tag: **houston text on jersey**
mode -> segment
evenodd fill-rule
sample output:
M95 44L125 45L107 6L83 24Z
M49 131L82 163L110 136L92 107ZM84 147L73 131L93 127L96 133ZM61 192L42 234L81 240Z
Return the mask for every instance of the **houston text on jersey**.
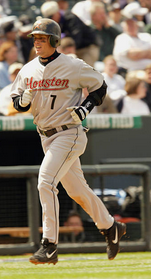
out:
M54 77L51 79L44 79L36 81L32 76L29 80L27 77L26 85L27 83L27 88L34 90L34 89L39 90L37 89L43 90L47 90L45 89L52 90L58 90L58 89L60 90L65 89L69 87L68 85L69 81L68 79L62 79Z

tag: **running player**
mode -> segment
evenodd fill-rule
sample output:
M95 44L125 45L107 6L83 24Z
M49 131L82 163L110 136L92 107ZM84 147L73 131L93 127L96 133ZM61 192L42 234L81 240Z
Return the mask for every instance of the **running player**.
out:
M95 106L101 105L106 95L106 85L104 80L102 74L96 71L82 60L78 59L58 53L56 49L59 46L61 38L61 31L59 25L53 20L44 18L35 22L31 34L34 40L34 46L36 51L37 57L23 66L12 86L11 96L13 100L14 106L18 111L27 111L31 105L32 112L37 129L40 136L43 149L45 155L39 171L38 186L43 216L43 236L40 249L29 259L33 264L48 263L56 264L58 260L57 253L57 249L59 226L59 206L57 185L60 181L70 197L76 201L91 217L102 234L104 234L107 244L107 253L109 259L114 259L119 250L119 242L121 238L126 232L126 225L115 221L109 213L99 197L96 196L92 190L87 184L82 172L79 157L84 152L87 142L87 137L81 122ZM82 88L87 88L89 95L81 104Z

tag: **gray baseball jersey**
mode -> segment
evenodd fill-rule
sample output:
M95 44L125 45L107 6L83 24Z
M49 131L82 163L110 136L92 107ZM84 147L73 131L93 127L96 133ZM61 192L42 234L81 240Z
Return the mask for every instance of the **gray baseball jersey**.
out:
M77 106L81 104L82 88L88 87L88 92L92 92L102 86L103 78L102 74L96 71L91 67L79 59L75 59L69 56L62 54L50 63L44 66L39 62L39 58L36 58L24 66L19 73L12 87L11 97L14 97L23 93L26 88L32 89L33 93L32 106L32 113L34 117L34 123L41 129L45 130L63 125L75 124L70 114L65 108L72 106ZM16 91L17 87L19 89Z

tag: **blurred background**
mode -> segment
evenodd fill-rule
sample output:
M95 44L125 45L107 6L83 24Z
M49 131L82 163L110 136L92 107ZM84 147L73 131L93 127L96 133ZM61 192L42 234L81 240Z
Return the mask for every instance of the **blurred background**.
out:
M125 164L131 169L139 165L149 167L149 175L147 181L143 181L144 175L127 173L123 175L109 173L104 176L85 174L87 181L98 197L103 200L110 213L118 220L127 223L127 237L122 239L125 243L134 241L134 245L124 245L133 250L136 244L146 241L140 249L151 249L150 224L150 194L151 184L150 180L151 154L150 144L151 140L151 44L151 1L143 0L137 1L115 0L53 1L31 0L0 0L0 7L0 174L0 245L13 244L31 243L31 232L27 229L31 224L31 214L34 221L34 215L39 228L39 239L42 233L41 212L40 204L35 194L35 184L33 193L35 203L29 204L29 190L26 177L17 177L3 176L1 167L29 166L39 166L44 158L38 134L30 111L26 113L18 113L13 108L10 96L11 85L22 66L36 57L33 46L33 41L27 37L35 20L46 15L52 19L58 12L64 21L72 20L65 27L59 22L62 29L61 47L57 48L59 52L83 59L103 75L108 87L107 95L102 106L95 108L83 123L91 130L87 133L88 143L85 153L80 157L82 165L103 166L111 165L118 168ZM81 243L91 243L90 247L96 247L104 243L104 239L91 219L78 204L71 200L59 182L58 188L59 192L58 196L60 203L60 225L59 244L75 244L81 249ZM48 9L40 9L45 2L49 2ZM87 97L88 92L85 88L82 93L83 98ZM81 39L76 38L74 34L79 34ZM35 210L31 213L31 208L35 205Z

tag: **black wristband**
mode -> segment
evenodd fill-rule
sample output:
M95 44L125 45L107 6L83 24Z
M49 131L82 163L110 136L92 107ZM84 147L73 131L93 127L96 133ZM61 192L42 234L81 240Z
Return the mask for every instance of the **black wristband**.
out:
M81 105L82 106L86 108L89 112L90 113L94 107L95 105L95 103L93 99L89 94L86 99L85 99Z
M20 112L25 112L29 110L30 108L30 104L25 107L20 106L19 104L20 96L17 96L12 98L14 106L15 109Z

